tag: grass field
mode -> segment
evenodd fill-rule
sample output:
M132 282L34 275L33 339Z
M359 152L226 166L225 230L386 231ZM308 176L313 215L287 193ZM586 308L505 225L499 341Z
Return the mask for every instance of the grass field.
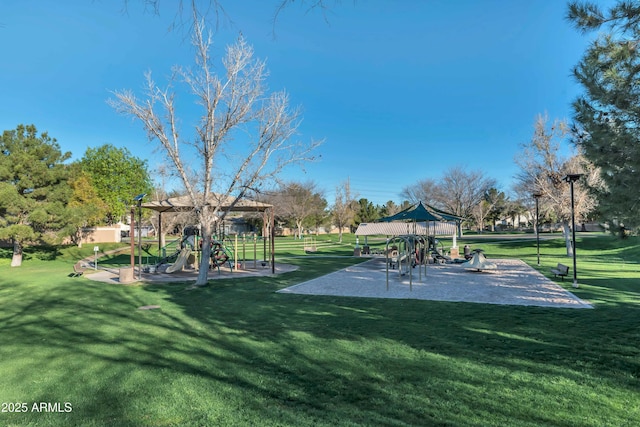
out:
M8 252L0 253L0 394L2 426L373 426L636 426L640 417L640 242L636 237L622 241L603 236L578 239L579 289L571 289L571 280L559 283L596 306L593 310L562 309L406 300L391 300L278 294L273 291L354 263L358 259L304 257L298 247L277 251L301 269L277 277L219 280L205 288L187 291L185 284L134 286L111 285L68 276L75 260L92 254L92 248L31 251L21 268L9 268ZM474 237L459 242L483 248L489 258L519 257L535 267L535 242L512 240L492 242ZM561 239L541 241L542 273L560 261L570 266ZM351 246L326 245L316 253L344 255L354 251ZM159 305L157 310L138 310L138 306Z

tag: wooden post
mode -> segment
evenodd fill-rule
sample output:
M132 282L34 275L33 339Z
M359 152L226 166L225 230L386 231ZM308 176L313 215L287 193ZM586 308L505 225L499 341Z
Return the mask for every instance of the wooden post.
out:
M157 235L158 241L158 256L161 256L162 248L162 238L161 240L162 232L162 212L158 210L158 237Z
M275 274L275 241L274 243L275 235L275 221L273 209L271 211L270 225L271 229L270 231L271 237L270 236L271 242L271 264L272 274Z

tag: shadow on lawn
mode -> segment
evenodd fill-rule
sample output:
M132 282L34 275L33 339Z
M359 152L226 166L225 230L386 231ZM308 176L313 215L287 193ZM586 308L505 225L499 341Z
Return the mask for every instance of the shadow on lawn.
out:
M31 246L23 248L23 262L28 261L34 258L43 261L52 261L61 255L60 248L54 245L46 246L48 245L42 245L40 246ZM0 258L11 259L13 256L13 248L0 248Z
M494 414L503 413L505 420L561 424L533 407L514 413L493 393L449 394L462 383L480 390L495 382L494 374L508 372L563 379L578 385L587 381L611 383L632 393L640 372L635 343L638 337L638 309L636 305L619 303L597 310L578 310L401 300L368 299L276 294L276 290L301 280L300 273L292 273L277 279L262 278L239 286L228 280L191 292L149 286L148 291L163 292L188 316L210 331L209 339L229 353L234 361L232 373L250 369L256 372L256 379L227 378L236 385L257 396L278 403L275 410L280 417L285 407L293 420L301 411L313 418L340 407L341 417L349 416L355 424L375 412L376 420L398 420L410 424L432 421L457 423L453 411L450 419L429 418L443 402L455 401L460 415L479 406ZM533 394L539 394L545 383L519 384ZM592 396L593 402L583 402L595 408L602 404L598 396ZM558 405L567 404L567 396L558 396ZM230 334L234 339L221 338ZM514 398L507 392L505 399Z
M66 425L79 424L81 417L100 417L106 424L136 425L151 424L162 404L181 405L167 380L179 383L178 377L192 377L189 384L206 395L222 388L230 405L243 405L243 411L227 410L236 425L253 423L295 425L311 424L319 420L327 424L421 425L435 423L462 425L481 408L499 419L536 424L564 425L554 414L526 404L514 411L509 404L519 397L540 393L541 383L513 382L522 389L486 392L501 374L557 377L579 385L587 378L598 379L634 393L640 370L637 341L639 312L635 307L617 305L595 310L577 310L421 301L368 299L278 294L274 291L314 275L323 269L321 262L304 260L304 271L240 282L222 279L205 288L186 292L184 284L158 285L130 288L73 280L11 305L0 304L0 329L6 342L22 344L0 349L4 361L21 360L28 349L33 365L14 373L13 383L28 383L40 373L49 379L32 399L64 401L59 386L71 383L75 394L86 399L68 416ZM193 424L207 424L206 410L184 398L191 407L189 415L203 417ZM149 304L160 304L161 310L138 310ZM584 403L599 407L599 395ZM560 407L569 397L558 396ZM149 401L162 401L151 410ZM133 409L146 403L146 411ZM166 394L166 399L159 398L153 394Z

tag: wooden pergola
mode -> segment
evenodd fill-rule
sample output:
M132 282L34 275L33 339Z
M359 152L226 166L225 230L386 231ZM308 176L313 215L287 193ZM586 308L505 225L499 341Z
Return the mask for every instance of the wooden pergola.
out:
M234 197L230 196L226 197L213 193L211 198L211 202L207 205L225 212L262 212L265 216L267 211L272 211L273 205L244 198L238 200ZM189 196L182 196L143 203L139 207L146 209L150 209L158 212L159 217L158 224L158 234L161 234L162 214L170 212L188 212L196 209ZM270 235L272 258L274 249L273 246L273 214L270 214L270 223L271 237ZM267 218L265 218L265 224L267 224ZM159 246L161 244L159 238ZM272 269L273 267L273 259L272 261Z

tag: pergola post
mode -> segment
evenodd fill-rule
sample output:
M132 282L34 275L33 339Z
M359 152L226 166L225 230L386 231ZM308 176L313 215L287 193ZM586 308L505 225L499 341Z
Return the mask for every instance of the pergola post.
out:
M272 207L270 210L270 234L271 256L271 264L272 274L275 274L275 213Z

